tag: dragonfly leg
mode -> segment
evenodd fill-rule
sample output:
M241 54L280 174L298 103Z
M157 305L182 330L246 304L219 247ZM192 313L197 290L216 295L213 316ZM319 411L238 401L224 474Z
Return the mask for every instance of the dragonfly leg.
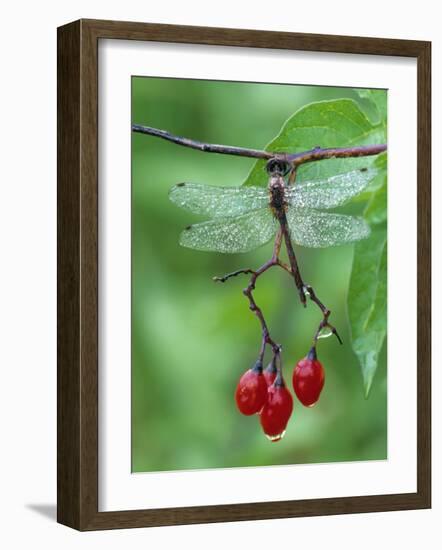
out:
M278 259L278 264L279 266L290 274L292 274L292 270L291 270L290 266Z
M280 228L277 233L275 239L275 240L272 257L272 261L279 264L279 255L281 247L283 234L282 229Z
M294 184L296 177L296 167L294 167L290 172L287 181L288 186L290 186Z
M286 217L285 212L282 212L279 218L281 228L281 232L284 238L285 243L290 265L290 272L293 278L298 291L300 300L304 307L306 307L306 298L304 289L305 285L302 279L298 264L289 233L287 220Z

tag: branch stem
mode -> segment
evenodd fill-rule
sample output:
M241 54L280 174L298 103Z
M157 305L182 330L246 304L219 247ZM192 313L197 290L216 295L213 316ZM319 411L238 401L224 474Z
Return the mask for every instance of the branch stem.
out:
M253 293L256 285L256 281L258 277L273 266L278 264L272 258L262 266L253 274L247 287L243 290L243 294L248 298L250 310L256 315L261 325L262 337L259 359L263 361L266 345L270 345L274 354L280 354L281 346L272 339L265 318L261 309L257 304L254 298Z
M161 138L180 145L205 152L223 154L263 159L270 159L276 156L272 153L266 151L223 145L206 143L175 135L163 130L137 124L133 124L132 127L132 132L146 134Z
M348 148L324 148L318 147L308 151L289 155L286 160L295 168L300 165L309 162L334 158L346 158L377 155L387 150L387 144L380 144L378 145L361 146Z
M132 132L145 134L164 139L179 145L195 149L203 152L223 154L261 159L276 159L288 162L295 168L304 163L320 160L334 158L344 158L376 155L388 149L386 144L362 146L347 148L325 148L317 147L311 150L292 154L280 152L275 152L225 145L206 143L172 134L168 131L138 124L132 124Z

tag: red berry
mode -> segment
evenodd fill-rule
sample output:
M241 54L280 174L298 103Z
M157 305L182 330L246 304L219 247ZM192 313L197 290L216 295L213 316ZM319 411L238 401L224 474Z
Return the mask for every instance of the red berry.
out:
M277 373L276 360L274 356L272 360L263 372L265 380L266 380L267 386L271 386L273 383L276 377Z
M248 370L243 374L238 383L235 394L236 403L240 412L245 415L252 415L259 412L265 404L267 397L267 384L263 374L262 363L258 360L253 368Z
M284 436L286 427L293 410L293 399L290 393L284 383L282 376L279 374L272 385L268 389L267 401L264 406L260 414L261 425L264 432L271 441L275 442L280 440Z
M313 406L318 400L325 381L325 373L322 364L318 361L315 348L312 348L307 356L298 362L293 373L293 384L294 390L300 402L307 407Z

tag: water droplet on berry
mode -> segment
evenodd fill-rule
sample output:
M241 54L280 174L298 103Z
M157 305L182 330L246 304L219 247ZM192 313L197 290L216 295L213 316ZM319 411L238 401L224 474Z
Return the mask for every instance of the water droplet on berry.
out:
M268 439L272 442L277 442L281 440L284 436L286 432L286 430L283 430L280 434L274 435L269 435L265 434L267 438Z
M279 441L283 437L293 409L293 400L291 395L285 385L282 376L279 374L272 385L268 389L267 401L260 413L260 420L262 428L269 440L274 442Z

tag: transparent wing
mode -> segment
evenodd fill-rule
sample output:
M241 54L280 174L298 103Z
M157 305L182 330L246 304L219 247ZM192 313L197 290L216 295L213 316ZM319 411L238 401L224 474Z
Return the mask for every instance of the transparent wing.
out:
M253 187L220 187L191 183L181 183L176 185L170 190L169 195L170 200L179 206L197 214L202 214L213 218L237 216L256 209L262 208L269 204L269 197L268 192L265 188Z
M189 226L180 234L180 244L186 247L206 251L214 251L224 253L237 253L246 252L266 243L275 235L278 223L271 213L268 207L250 212L234 218L221 218Z
M291 237L294 242L302 246L314 248L319 248L339 245L365 238L370 234L370 226L361 218L351 216L327 213L301 208L299 209L293 208L288 210L287 217Z
M336 207L342 204L363 190L369 182L376 175L377 170L371 168L369 169L356 170L341 174L336 175L325 179L299 183L295 183L293 187L287 190L286 196L288 204L292 206L304 208L319 208L326 209Z

